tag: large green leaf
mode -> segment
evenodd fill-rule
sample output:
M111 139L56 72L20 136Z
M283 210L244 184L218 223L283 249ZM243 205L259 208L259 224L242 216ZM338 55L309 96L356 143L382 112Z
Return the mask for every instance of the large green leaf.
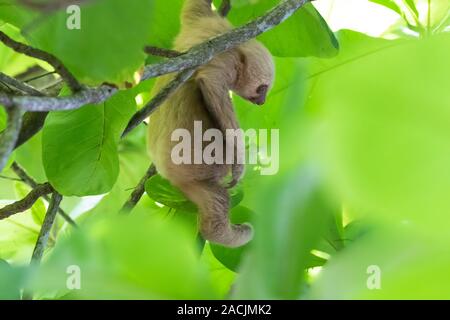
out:
M287 20L280 25L258 37L270 50L273 55L287 57L306 56L330 57L337 54L339 46L337 41L327 24L312 4L307 4ZM233 4L233 8L230 12L228 17L233 24L237 25L241 25L254 19L263 14L278 4L280 0L258 0L256 1L240 1Z
M414 226L403 224L392 226L375 228L372 232L362 236L339 255L334 256L323 268L316 281L311 286L309 291L301 298L322 300L335 299L447 299L450 293L450 279L448 271L450 264L448 242L434 241L420 235L420 226ZM380 287L373 287L379 283Z
M99 83L103 82L118 83L131 80L134 72L144 63L145 55L142 48L149 42L154 15L153 0L136 0L132 1L112 0L100 0L87 4L81 4L80 29L68 29L67 22L73 13L66 13L65 8L54 13L43 16L38 15L15 5L16 1L12 0L5 0L0 13L0 18L12 23L21 29L30 44L53 54L59 58L77 78L86 83Z
M36 224L36 222L32 217L29 210L21 213L16 214L9 218L0 221L0 258L16 263L25 264L29 263L39 232L41 225ZM2 206L6 204L7 203L3 203Z
M21 287L25 284L26 276L26 269L22 268L14 268L9 265L5 260L0 259L0 281L2 285L0 287L0 300L19 300L21 296Z
M155 13L149 26L150 32L149 44L165 48L171 48L174 40L180 29L180 16L181 8L185 0L169 0L171 1L158 0L154 1L153 9Z
M138 210L131 215L108 217L104 220L98 217L69 237L59 242L36 279L35 288L50 292L57 290L61 293L71 292L67 298L102 299L216 299L217 294L206 272L205 264L198 259L199 254L194 239L190 237L185 225L174 221L150 216L147 212ZM68 267L72 265L78 266L81 271L81 289L70 292L66 284Z
M251 245L251 249L243 262L239 281L236 285L235 297L243 299L294 299L299 296L304 278L304 271L311 263L310 251L315 247L324 231L326 214L328 210L319 187L319 179L313 169L305 167L294 172L288 172L275 178L267 179L265 189L260 189L259 203L256 207L257 217L254 222L255 230L255 237Z
M424 40L403 42L384 50L378 51L321 74L311 97L310 108L323 109L319 140L314 141L321 162L333 186L345 200L360 211L376 213L375 217L383 217L389 220L408 221L422 225L423 231L436 236L448 236L450 204L447 192L450 188L450 176L447 164L450 160L450 115L449 110L450 98L448 94L450 66L447 57L450 47L450 35L443 34ZM344 56L347 49L343 46Z
M130 117L136 109L134 96L126 91L117 94L105 102L98 105L87 105L77 110L64 112L53 112L47 117L43 133L43 161L47 177L52 185L63 195L75 195L80 196L101 194L110 191L116 181L119 170L119 164L117 146L121 133Z

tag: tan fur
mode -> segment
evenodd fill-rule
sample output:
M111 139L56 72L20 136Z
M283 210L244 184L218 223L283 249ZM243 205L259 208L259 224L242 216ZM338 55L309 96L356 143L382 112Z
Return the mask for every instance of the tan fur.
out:
M229 93L229 89L249 100L263 101L266 96L258 96L257 89L262 85L271 88L274 72L274 66L270 53L258 42L253 40L236 48L220 54L207 64L199 68L190 80L183 85L156 111L151 115L148 133L148 146L150 155L159 173L177 187L192 201L199 207L199 228L204 238L212 242L232 247L241 246L252 239L252 229L250 225L232 225L229 221L229 195L223 181L230 171L233 179L228 187L235 185L243 175L243 164L225 165L217 164L209 165L204 164L178 165L174 164L171 159L172 148L179 142L171 142L172 131L183 127L193 133L194 121L202 121L202 127L204 131L211 128L217 128L223 132L227 129L238 129L239 127ZM210 0L186 0L181 17L182 29L175 42L174 50L185 51L193 46L227 31L232 28L229 22L211 10ZM157 92L175 76L169 75L159 78L152 92Z

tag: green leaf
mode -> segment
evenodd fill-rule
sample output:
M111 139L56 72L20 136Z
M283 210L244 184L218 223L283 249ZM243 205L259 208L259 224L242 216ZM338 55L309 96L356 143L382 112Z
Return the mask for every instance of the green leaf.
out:
M405 0L405 1L408 6L417 17L419 17L419 13L416 7L415 0Z
M26 276L26 269L22 268L14 268L9 265L5 260L0 259L0 283L2 284L0 287L0 300L19 300L21 296L21 290L25 282Z
M450 160L450 115L449 111L450 97L447 93L449 83L450 63L446 57L450 49L450 35L444 34L427 39L400 42L393 46L370 54L322 74L309 101L311 108L323 109L319 139L314 141L323 168L330 180L331 185L350 206L364 212L368 212L387 221L409 221L423 226L423 231L437 237L448 236L450 203L447 192L450 188L450 173L446 165ZM346 55L347 49L343 45L342 54Z
M308 3L291 17L280 25L258 37L269 49L274 55L284 57L311 56L324 57L331 57L337 54L339 47L337 40L325 21L312 4ZM233 8L228 15L228 19L237 26L242 25L260 16L278 4L280 0L258 0L256 1L246 1L233 4Z
M168 207L175 209L179 209L183 211L192 212L196 212L197 208L195 204L188 200L180 190L172 185L168 180L158 174L148 179L145 185L145 189L148 196L155 201ZM238 186L230 190L231 203L231 207L235 207L242 201L243 197L243 190Z
M38 60L34 59L22 54L17 53L13 50L1 44L0 49L0 70L4 73L13 76L22 72L34 64L38 63L42 66L47 65L44 63L39 63ZM5 24L0 26L0 30L4 32L17 41L22 41L24 40L20 33L18 29L9 24Z
M304 272L311 262L311 250L315 247L324 231L326 213L328 212L328 207L325 203L319 182L319 178L312 168L305 167L266 180L265 189L260 189L259 203L255 209L258 214L254 222L256 232L247 256L242 266L240 277L236 285L234 298L247 299L297 299L304 283Z
M30 44L53 54L61 60L65 65L80 81L90 84L95 84L106 82L118 84L132 80L133 74L144 63L145 55L142 48L148 43L151 36L151 27L155 13L152 0L136 0L132 1L112 0L99 0L92 3L81 4L80 17L80 29L69 29L66 24L76 13L66 13L66 8L42 17L22 8L14 6L15 0L6 0L7 11L2 8L0 17L22 29L23 34Z
M29 263L40 229L40 225L36 224L29 211L26 211L21 213L16 214L9 218L0 221L0 258L16 263Z
M104 219L98 217L83 226L83 231L78 230L58 243L48 260L42 266L41 273L37 275L34 289L45 292L58 291L61 295L68 291L66 286L68 266L77 265L81 271L81 289L72 291L72 298L85 299L213 299L217 297L217 293L208 276L206 266L200 259L194 239L190 237L188 229L178 221L169 220L149 215L145 210L137 210L130 216L110 216Z
M152 20L148 27L150 30L149 44L164 48L171 48L174 40L180 29L180 15L182 6L184 1L182 0L176 0L164 1L158 0L154 2L153 7L154 12Z
M386 7L394 11L400 15L402 15L402 12L398 5L392 0L368 0L374 3L376 3Z
M68 196L74 195L78 196L95 195L105 193L111 190L117 178L119 170L118 144L122 131L136 108L134 98L129 92L125 91L119 93L100 105L87 105L77 110L62 112L53 112L47 117L43 133L43 160L45 171L50 183L62 194Z
M419 225L392 224L388 226L377 227L370 233L363 236L345 250L331 259L323 268L318 278L312 284L308 293L300 298L304 299L336 300L407 299L446 299L450 294L448 269L450 265L448 242L436 241L422 235ZM380 279L380 289L370 286L377 283L376 278Z

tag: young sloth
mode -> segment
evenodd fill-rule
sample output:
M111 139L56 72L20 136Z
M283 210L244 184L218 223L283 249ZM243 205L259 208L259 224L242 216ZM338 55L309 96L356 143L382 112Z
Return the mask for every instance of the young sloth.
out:
M220 130L225 138L226 129L240 129L229 94L229 89L255 104L262 105L272 84L274 76L274 63L268 50L256 40L252 40L219 55L203 66L162 105L151 115L148 133L148 146L151 157L159 173L182 191L199 208L199 229L203 237L209 241L231 247L237 247L245 244L252 239L252 228L250 224L234 225L229 222L229 196L227 188L234 186L242 177L244 166L234 161L233 164L200 164L174 164L171 158L172 149L178 142L171 139L173 131L180 128L188 130L193 137L194 121L201 121L203 132L212 128ZM180 33L175 41L174 49L183 53L195 45L230 30L232 26L228 21L211 9L211 0L186 0L182 12ZM174 78L173 74L159 79L152 91L157 92ZM231 172L232 181L226 186L223 179ZM190 153L194 154L194 142ZM224 156L227 150L224 142ZM237 156L234 152L234 160Z

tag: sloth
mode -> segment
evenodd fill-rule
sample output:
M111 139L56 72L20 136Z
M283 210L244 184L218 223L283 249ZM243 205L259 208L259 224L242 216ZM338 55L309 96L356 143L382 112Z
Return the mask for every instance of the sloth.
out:
M239 126L230 96L230 91L257 105L263 105L267 95L272 86L274 75L274 63L270 53L259 41L251 40L239 46L219 54L206 64L198 68L195 73L150 116L148 130L148 151L157 171L173 185L181 190L198 208L198 229L205 240L229 247L239 247L249 242L253 236L253 227L249 224L232 224L229 219L230 199L228 189L236 185L243 175L244 165L238 161L227 163L200 164L194 163L175 164L171 156L172 150L177 142L172 140L172 133L179 128L194 132L194 122L201 122L203 132L209 129L221 130L224 138L227 130L238 130ZM212 8L211 0L186 0L181 13L181 31L175 40L174 49L183 53L196 45L232 29L232 25ZM175 75L167 75L158 79L153 89L153 93L157 92L173 79ZM234 161L238 158L242 148L233 147ZM237 145L242 147L243 141L237 141ZM229 152L225 146L224 153ZM227 179L232 181L226 183Z

